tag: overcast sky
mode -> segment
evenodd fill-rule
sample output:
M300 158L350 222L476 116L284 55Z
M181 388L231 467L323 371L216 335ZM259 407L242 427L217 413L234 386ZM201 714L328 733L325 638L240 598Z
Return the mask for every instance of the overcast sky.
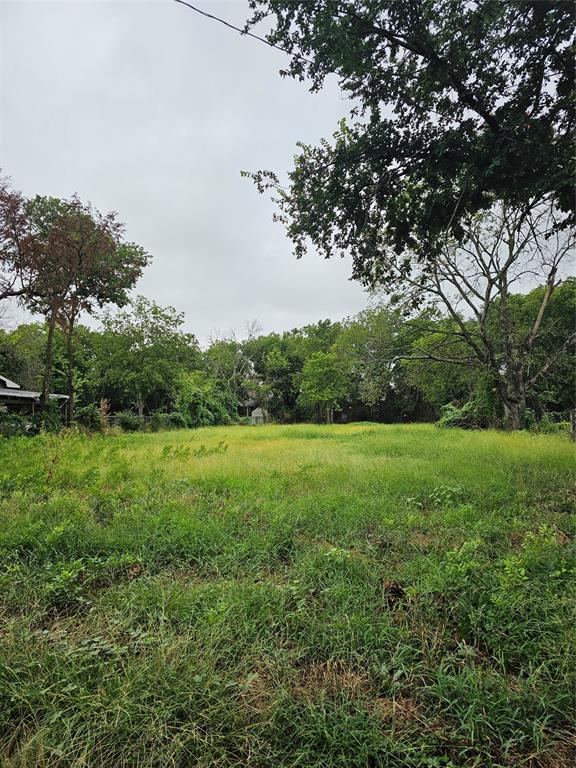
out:
M271 222L272 204L239 174L241 170L272 169L283 173L291 168L297 140L316 143L320 137L329 137L349 107L334 82L319 94L310 94L304 84L279 77L278 69L287 63L285 55L229 30L169 0L142 2L134 0L74 0L69 2L0 0L1 103L0 108L0 167L28 197L37 193L65 197L75 193L101 210L116 210L127 225L127 237L145 247L154 257L135 291L186 313L186 325L204 344L214 331L226 332L234 327L241 335L248 321L259 319L265 332L288 329L324 318L339 319L363 308L368 300L359 285L350 281L350 260L325 261L314 253L297 262L281 225ZM197 0L197 5L241 26L248 13L246 0L232 2Z

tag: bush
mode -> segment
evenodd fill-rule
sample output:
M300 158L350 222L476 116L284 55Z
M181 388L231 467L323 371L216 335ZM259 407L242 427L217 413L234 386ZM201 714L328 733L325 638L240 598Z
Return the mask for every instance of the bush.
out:
M187 426L194 427L199 427L233 423L237 418L235 411L236 407L234 399L229 391L220 387L218 383L208 377L201 371L195 371L181 377L176 402L179 412L184 416Z
M440 427L446 428L457 427L467 429L479 429L497 426L498 422L498 406L494 388L494 382L488 377L482 375L477 383L473 396L461 406L450 403L440 408L440 417L436 424Z
M47 432L55 433L60 431L63 425L63 415L60 402L51 398L46 404L43 410L39 412L39 420L41 429Z
M451 403L442 407L440 418L436 423L437 427L448 428L480 429L490 426L488 421L478 408L476 401L473 399L459 407Z
M101 428L101 414L99 406L95 403L93 403L76 410L75 417L76 421L81 425L92 431L99 431Z
M33 417L27 414L11 413L0 413L0 435L4 437L25 436L37 433L38 427Z
M130 432L139 431L143 426L144 422L142 417L129 410L124 410L114 414L114 419L117 425L121 427L122 430Z
M547 434L570 434L571 430L571 426L570 421L562 420L561 417L564 414L556 414L556 419L554 414L545 412L539 422L535 420L526 426L532 431Z
M176 411L175 412L167 413L159 411L151 413L150 420L150 427L153 432L157 432L162 430L179 429L187 427L186 419L182 414Z
M186 418L180 413L176 411L171 413L157 412L153 413L150 418L150 423L152 431L158 431L161 429L179 429L187 427Z
M187 427L187 423L185 417L180 412L176 411L168 414L169 423L171 428L179 429Z
M163 429L167 428L167 415L166 413L155 411L150 416L150 428L152 432L159 432Z

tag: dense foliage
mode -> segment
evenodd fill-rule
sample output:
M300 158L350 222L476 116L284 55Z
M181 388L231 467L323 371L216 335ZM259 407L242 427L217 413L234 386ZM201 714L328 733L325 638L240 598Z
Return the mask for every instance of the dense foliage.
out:
M458 335L459 323L429 308L407 319L396 307L379 303L355 316L337 323L327 320L282 333L251 335L246 339L220 338L201 351L194 335L183 330L184 317L172 308L163 308L139 296L127 308L104 314L100 330L78 325L73 340L74 379L78 422L94 430L109 422L130 430L149 424L155 429L182 426L196 427L231 423L247 417L259 406L268 420L284 422L370 419L389 422L435 420L443 413L443 423L474 427L503 425L504 412L494 379L482 365L470 359L466 345ZM569 410L574 408L575 372L573 351L562 343L571 330L576 309L576 280L569 279L555 290L538 333L526 356L527 371L534 371L553 352L557 358L545 376L539 378L527 395L527 416L519 426L528 426L550 413L553 419L567 419ZM41 386L46 352L47 325L33 323L0 333L0 372L32 390ZM535 307L540 305L546 286L526 294L509 296L510 326L519 338L528 332ZM68 374L68 339L62 329L54 329L53 382L56 391L65 390ZM438 347L450 348L449 360L436 357ZM498 345L498 323L491 324L492 344ZM101 401L107 403L104 423L100 411ZM462 321L473 332L473 320Z
M574 241L573 151L571 137L574 128L573 5L563 2L436 0L251 0L252 15L246 30L265 20L267 42L291 55L284 74L308 82L313 92L321 88L328 77L335 75L343 92L350 97L351 120L342 119L331 141L323 140L316 146L301 143L286 184L272 170L250 174L260 191L271 190L278 209L275 218L283 222L298 258L311 248L326 257L350 254L355 280L399 294L406 307L439 306L455 321L453 340L466 344L472 364L479 364L491 377L509 428L520 429L534 387L556 362L556 354L541 357L540 369L535 368L531 348ZM508 300L513 284L548 286L522 337L512 328ZM427 350L448 361L451 344ZM562 340L567 347L576 343L573 328Z
M288 185L280 185L274 172L254 174L261 189L269 184L277 191L281 212L299 256L306 250L308 239L326 256L350 250L358 279L371 280L383 246L395 251L416 250L424 257L432 255L446 234L461 238L466 217L490 206L494 200L522 207L551 195L562 212L562 227L574 219L572 132L574 128L573 4L561 1L493 0L405 0L249 0L254 13L248 27L266 20L268 42L293 54L283 73L308 82L313 91L321 89L326 79L335 75L344 94L351 98L352 120L342 120L332 141L322 141L316 146L300 144Z

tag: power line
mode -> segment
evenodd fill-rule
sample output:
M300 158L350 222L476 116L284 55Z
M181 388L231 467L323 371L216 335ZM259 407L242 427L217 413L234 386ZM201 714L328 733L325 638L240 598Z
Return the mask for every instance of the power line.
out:
M309 64L313 64L313 62L300 54L289 51L289 50L271 42L265 38L260 36L245 29L238 27L227 21L219 17L201 9L184 0L175 0L173 1L185 6L195 12L207 18L218 22L242 35L248 36L275 49L287 54L293 58L300 60Z

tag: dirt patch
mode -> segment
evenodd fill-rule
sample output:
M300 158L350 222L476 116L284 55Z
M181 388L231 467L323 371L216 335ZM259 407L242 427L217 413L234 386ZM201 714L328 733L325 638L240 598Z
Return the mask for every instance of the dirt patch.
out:
M414 532L410 538L410 543L414 546L419 549L426 550L430 550L435 544L438 538L431 534L420 532Z
M332 542L325 539L309 536L301 533L296 533L293 538L295 545L302 549L317 549L321 551L328 551L336 548L336 545Z
M419 721L421 718L418 705L411 697L400 696L395 698L378 697L372 701L372 708L375 714L384 721L399 721L405 723L413 721Z
M371 680L366 673L343 662L335 660L330 660L325 662L313 662L302 666L297 670L296 677L291 688L292 696L307 698L316 698L320 695L334 696L344 693L357 697L366 696L371 692Z
M510 756L507 763L512 767L518 765L526 766L524 768L573 768L576 764L576 736L573 739L567 742L556 744L552 747L547 752L536 755L520 756Z
M398 581L386 579L382 583L382 591L383 597L387 604L389 609L393 609L398 603L402 601L405 596L405 591L403 586Z
M275 698L276 689L273 679L268 671L264 668L250 673L239 680L241 692L240 697L242 703L247 709L256 714L260 714L265 713L271 709Z
M516 550L520 548L523 542L523 537L522 533L514 532L509 535L509 542L512 549Z

